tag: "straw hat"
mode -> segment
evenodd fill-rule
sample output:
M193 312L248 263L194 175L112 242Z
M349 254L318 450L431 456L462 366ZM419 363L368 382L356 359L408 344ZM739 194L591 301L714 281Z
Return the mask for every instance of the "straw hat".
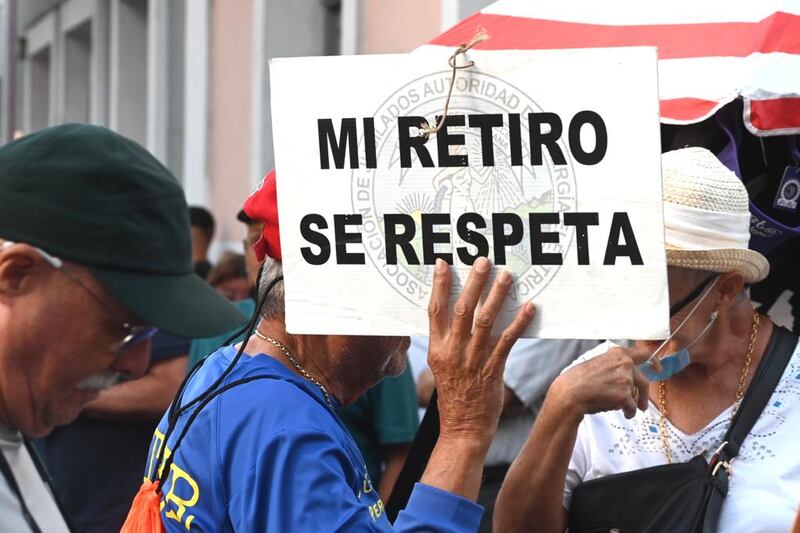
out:
M748 194L743 184L733 172L728 169L706 148L692 147L663 153L662 160L665 236L668 265L722 273L739 272L747 283L754 283L764 279L769 272L769 263L763 255L748 248L749 240L750 215Z

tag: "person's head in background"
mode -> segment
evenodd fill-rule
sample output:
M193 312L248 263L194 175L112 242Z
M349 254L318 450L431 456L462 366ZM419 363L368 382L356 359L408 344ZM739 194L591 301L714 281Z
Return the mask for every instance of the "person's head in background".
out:
M238 301L243 300L250 296L251 292L251 286L245 264L245 257L241 254L230 252L226 252L220 258L209 273L207 280L209 284L230 301Z
M253 247L260 239L264 223L251 218L246 214L244 210L240 210L236 218L246 226L246 233L243 242L245 267L250 289L250 296L255 300L256 298L255 289L258 279L258 272L262 262L259 261Z
M195 270L198 275L203 278L207 278L211 265L208 259L208 253L210 245L213 239L215 228L215 221L211 213L205 208L198 206L191 206L189 209L189 215L191 231L192 259L195 265Z

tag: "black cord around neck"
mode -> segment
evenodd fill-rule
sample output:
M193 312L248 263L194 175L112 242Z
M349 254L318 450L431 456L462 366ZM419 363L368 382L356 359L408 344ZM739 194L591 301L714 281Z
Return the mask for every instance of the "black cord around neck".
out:
M196 397L185 405L181 405L187 384L206 360L200 361L190 373L183 380L169 409L167 418L168 424L161 447L158 452L154 474L157 474L159 467L164 459L167 443L174 431L180 416L196 405L200 404L182 431L178 441L182 441L183 437L199 411L220 393L227 390L227 386L215 394L217 389L231 373L245 351L249 339L260 320L265 303L275 285L283 280L283 276L279 276L270 282L262 297L258 300L254 313L249 322L226 341L223 345L228 345L245 332L245 337L236 355L217 379ZM159 485L157 490L160 491L169 473L168 463L171 468L172 460L177 450L173 449L159 476ZM260 281L263 270L263 263L258 272L258 278Z

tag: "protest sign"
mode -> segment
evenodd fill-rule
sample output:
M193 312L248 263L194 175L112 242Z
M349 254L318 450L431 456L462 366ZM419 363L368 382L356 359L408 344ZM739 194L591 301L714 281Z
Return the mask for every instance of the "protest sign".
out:
M297 333L387 335L427 334L427 309L435 260L440 257L453 265L455 296L476 256L487 256L496 267L509 270L516 279L497 327L507 324L521 305L532 299L538 314L523 336L551 338L664 338L668 332L666 269L661 191L656 49L632 48L550 51L470 51L460 61L474 60L474 66L457 72L444 128L428 137L419 134L421 124L434 125L444 109L452 73L445 53L423 49L412 54L274 59L270 62L272 113L288 331Z

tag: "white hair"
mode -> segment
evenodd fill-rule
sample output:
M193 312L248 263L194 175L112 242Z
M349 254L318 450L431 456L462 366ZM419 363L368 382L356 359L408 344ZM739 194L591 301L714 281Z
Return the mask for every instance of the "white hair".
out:
M283 280L275 283L269 293L268 298L264 303L261 314L264 319L283 319L285 311L285 293ZM276 279L283 276L282 263L266 256L262 268L258 286L258 298L260 302L265 296L267 288Z

